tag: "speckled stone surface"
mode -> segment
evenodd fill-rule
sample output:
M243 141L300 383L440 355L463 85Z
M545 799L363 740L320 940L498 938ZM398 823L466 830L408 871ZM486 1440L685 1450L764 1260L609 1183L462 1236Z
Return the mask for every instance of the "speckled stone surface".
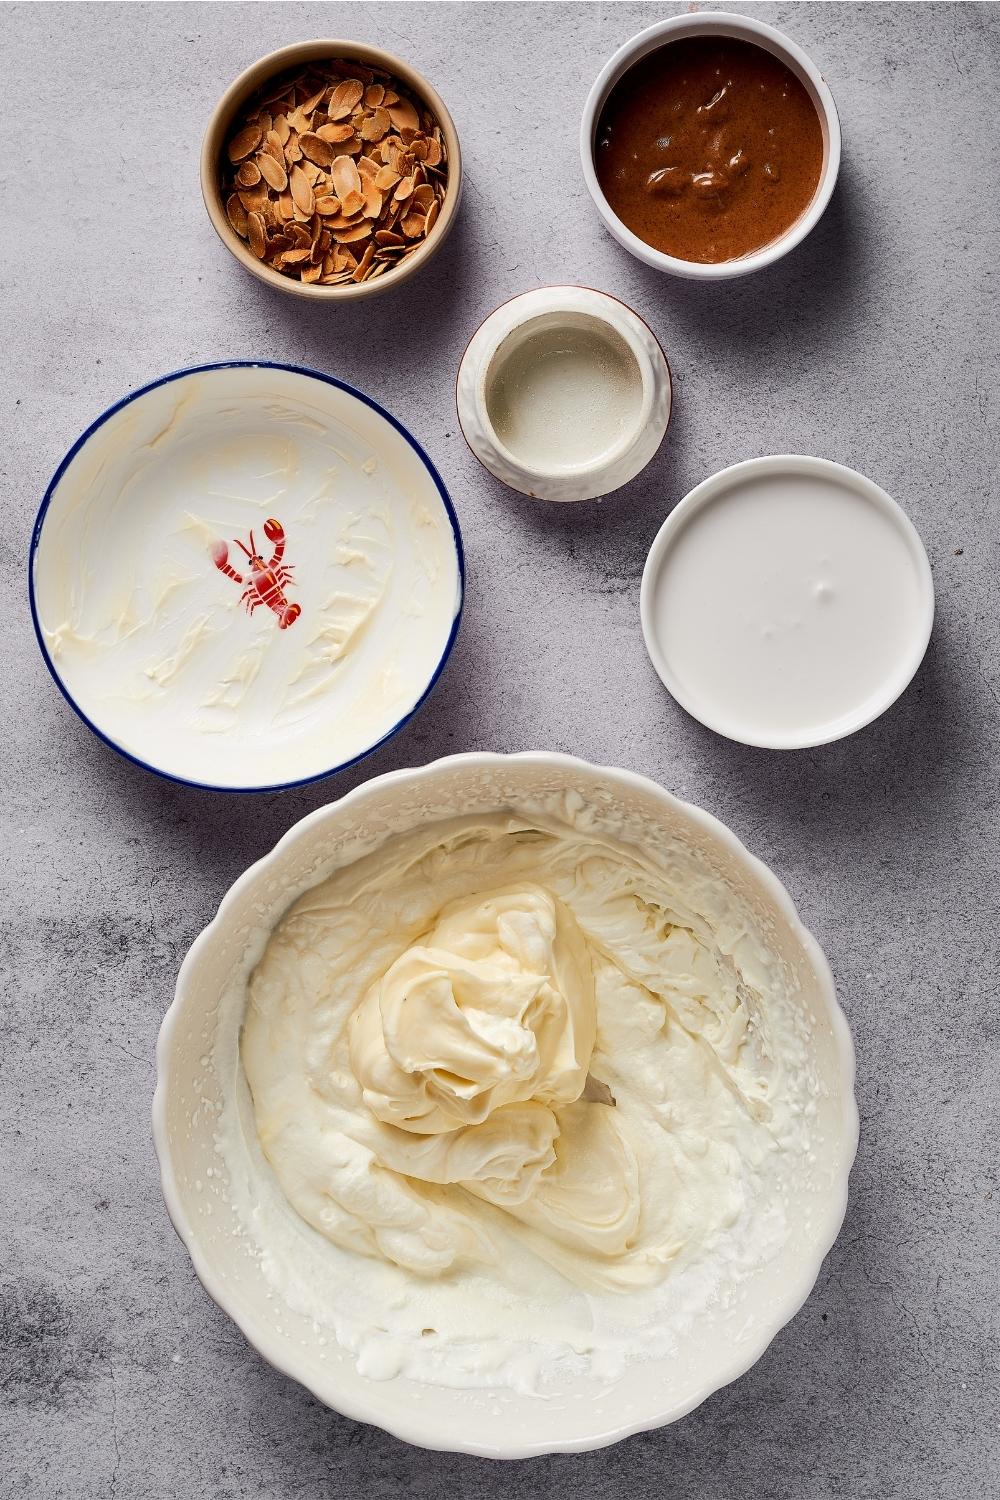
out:
M684 285L641 266L603 234L580 179L575 132L586 89L613 48L674 4L414 5L7 5L1 12L4 351L0 379L4 636L4 996L0 1017L0 1491L4 1496L163 1497L629 1496L686 1500L983 1497L1000 1493L998 1338L1000 603L998 542L1000 13L995 6L761 5L755 12L798 38L822 65L842 112L846 154L837 196L812 239L772 272L726 285ZM750 1373L679 1424L600 1453L510 1465L424 1453L331 1413L263 1363L201 1289L161 1204L149 1126L154 1040L182 955L232 880L298 817L372 774L462 749L556 748L640 770L720 816L784 879L830 956L857 1043L862 1137L847 1223L807 1305ZM119 760L78 722L49 681L33 640L23 582L31 521L50 472L84 425L126 390L178 365L227 356L284 358L328 370L375 394L425 442L451 488L464 528L471 574L460 642L431 700L411 726L363 768L306 791L252 801L173 788ZM717 467L780 450L816 452L864 470L904 504L927 542L939 596L934 642L914 686L876 726L826 750L786 755L743 749L700 728L667 698L647 661L638 626L638 584L647 547L671 504ZM468 185L459 228L428 272L400 293L341 312L304 307L251 281L218 244L200 201L197 157L202 128L221 89L253 58L282 43L324 33L382 42L429 74L454 110L466 155ZM456 430L452 383L463 347L483 316L509 295L551 280L578 280L624 297L655 327L674 367L676 415L664 450L641 479L603 503L553 510L503 491L473 461Z

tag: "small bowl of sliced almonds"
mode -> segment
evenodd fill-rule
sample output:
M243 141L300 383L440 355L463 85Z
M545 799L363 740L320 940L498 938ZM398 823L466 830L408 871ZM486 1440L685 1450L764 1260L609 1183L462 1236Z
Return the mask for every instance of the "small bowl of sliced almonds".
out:
M224 245L259 279L299 296L332 299L361 297L398 285L421 268L440 247L455 220L461 189L461 154L454 123L438 94L420 74L381 48L332 39L296 44L267 55L240 75L223 96L210 121L202 148L202 189L209 216Z

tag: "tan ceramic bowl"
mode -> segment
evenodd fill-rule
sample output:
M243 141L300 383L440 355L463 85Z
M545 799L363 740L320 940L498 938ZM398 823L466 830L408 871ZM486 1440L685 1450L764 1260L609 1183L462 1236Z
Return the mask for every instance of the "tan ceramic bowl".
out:
M460 145L454 123L443 101L429 82L402 60L381 48L346 40L333 39L297 43L272 52L247 68L228 88L213 113L204 138L201 157L202 192L209 216L220 238L239 262L260 280L287 293L315 300L342 301L376 294L396 287L419 271L440 248L453 225L461 198L462 174ZM220 187L220 157L234 117L242 104L274 76L323 58L346 59L384 70L398 77L434 114L445 137L449 167L447 187L439 216L427 241L397 266L374 280L336 285L309 284L287 276L258 260L229 224Z

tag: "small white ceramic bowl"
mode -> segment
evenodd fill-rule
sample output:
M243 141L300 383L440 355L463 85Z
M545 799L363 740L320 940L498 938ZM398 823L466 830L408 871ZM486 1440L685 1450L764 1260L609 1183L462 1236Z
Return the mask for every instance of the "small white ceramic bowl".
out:
M671 413L671 377L665 356L647 324L618 299L593 289L567 285L540 288L510 299L484 321L469 344L458 373L456 396L460 424L471 450L489 472L510 487L533 498L564 502L598 498L627 484L651 461L665 436ZM537 379L539 369L561 369L566 406L561 413L552 410L552 384L522 392L532 409L531 437L502 437L498 431L498 402L517 398L518 377L504 375L520 360L522 380ZM595 381L606 383L606 400L574 369L571 357L552 364L554 340L583 339L593 351L605 350L602 368L595 359ZM601 420L614 406L615 418L602 429ZM573 415L574 426L564 427L558 418Z
M906 690L926 653L934 618L934 584L929 561L917 531L901 507L872 480L831 460L805 455L772 455L745 461L710 475L675 506L654 539L645 564L640 595L640 615L646 647L659 678L682 707L710 729L740 743L777 750L809 748L843 738L877 719Z
M181 965L175 998L160 1030L153 1128L166 1205L203 1284L264 1357L333 1408L418 1445L504 1459L591 1449L677 1419L750 1366L806 1299L843 1219L858 1130L852 1045L826 960L778 879L714 818L639 776L559 754L465 754L376 778L296 824L271 853L237 880ZM216 1144L222 1093L219 1072L235 1068L245 982L269 933L292 901L342 863L396 833L446 815L536 804L569 806L652 856L681 845L725 884L797 987L807 1045L821 1085L815 1101L814 1158L788 1186L794 1197L789 1238L773 1259L755 1268L730 1298L720 1299L680 1340L675 1358L631 1365L617 1382L595 1388L579 1379L539 1395L506 1389L466 1390L363 1377L349 1354L276 1294L234 1209L232 1192Z
M799 244L817 224L828 204L836 183L841 155L841 130L834 99L818 68L796 43L774 28L750 15L707 11L682 14L656 23L635 35L612 56L595 81L584 106L580 138L583 173L587 188L607 229L627 250L650 266L682 277L704 280L719 280L748 274L775 262ZM803 84L819 115L823 140L823 166L814 198L802 216L776 241L744 257L719 263L703 263L684 260L657 250L634 234L612 210L599 184L594 162L594 149L598 122L604 105L614 86L633 65L658 48L685 37L727 36L756 45L778 57Z
M465 567L458 523L440 475L413 436L370 398L321 372L260 361L225 363L178 371L132 392L96 420L71 447L46 490L33 532L28 582L38 643L54 680L75 711L101 739L137 764L173 779L222 791L274 790L327 776L369 753L410 719L438 678L454 642L461 611Z

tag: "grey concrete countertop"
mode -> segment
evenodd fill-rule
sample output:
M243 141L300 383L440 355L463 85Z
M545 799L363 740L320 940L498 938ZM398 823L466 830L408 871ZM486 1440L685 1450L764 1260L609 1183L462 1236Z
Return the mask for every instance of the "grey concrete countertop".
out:
M1000 11L988 5L762 5L753 12L789 31L822 65L842 113L846 154L836 198L812 238L771 272L721 285L681 284L637 263L603 233L580 178L575 134L586 90L609 53L675 4L6 5L0 13L4 205L3 443L5 956L0 1039L0 1494L36 1497L574 1497L974 1497L1000 1494L998 1265L1000 560L998 556ZM601 1453L510 1465L425 1453L331 1413L261 1360L202 1290L162 1205L149 1128L155 1038L182 956L232 880L303 814L378 772L473 748L565 750L639 770L718 815L783 878L830 958L857 1044L862 1135L847 1221L808 1303L751 1372L678 1424ZM122 393L174 367L227 356L284 358L332 372L371 392L411 427L439 465L461 514L471 573L460 642L431 700L411 725L363 767L307 790L250 801L176 788L124 763L77 721L49 680L32 636L23 586L31 521L51 471L82 428ZM686 717L661 688L641 644L637 595L646 548L671 505L709 472L750 455L811 451L862 469L902 502L926 541L939 593L934 641L913 687L877 725L825 750L778 755L728 744ZM317 310L257 285L218 244L200 200L197 149L220 91L252 59L285 42L322 34L382 42L428 73L452 108L462 137L469 182L458 229L428 271L400 292L344 310ZM511 293L565 279L610 290L636 308L662 339L675 373L676 417L661 455L635 483L604 502L554 509L507 493L472 460L456 427L452 391L459 355L482 317Z

